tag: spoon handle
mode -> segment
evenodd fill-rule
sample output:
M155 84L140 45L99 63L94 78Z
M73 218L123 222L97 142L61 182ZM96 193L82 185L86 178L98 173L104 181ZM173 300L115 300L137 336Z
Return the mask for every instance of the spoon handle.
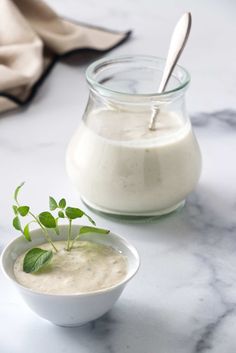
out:
M162 93L165 89L173 71L184 48L190 33L192 20L191 18L191 14L190 13L186 13L181 16L181 17L177 24L172 35L168 53L166 62L161 82L158 91L158 93Z
M175 27L174 31L172 35L168 53L167 58L158 92L159 94L164 92L173 71L184 48L190 33L192 20L191 17L191 13L185 12L181 17L177 23ZM151 130L156 130L156 123L158 112L158 110L155 110L151 117L149 128Z

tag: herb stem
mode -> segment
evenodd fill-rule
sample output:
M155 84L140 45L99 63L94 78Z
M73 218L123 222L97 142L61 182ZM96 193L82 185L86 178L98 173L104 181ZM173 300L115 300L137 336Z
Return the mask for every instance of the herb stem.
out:
M28 213L35 219L35 220L41 228L44 233L45 238L51 245L53 249L57 252L58 252L58 250L55 246L50 237L48 234L48 233L44 227L43 227L41 223L35 215L31 212Z
M79 233L74 239L72 239L70 246L70 251L73 247L76 240L77 241L79 239L80 235Z
M68 233L67 246L66 250L69 251L71 250L70 243L71 239L71 235L72 221L73 220L69 219L69 224Z

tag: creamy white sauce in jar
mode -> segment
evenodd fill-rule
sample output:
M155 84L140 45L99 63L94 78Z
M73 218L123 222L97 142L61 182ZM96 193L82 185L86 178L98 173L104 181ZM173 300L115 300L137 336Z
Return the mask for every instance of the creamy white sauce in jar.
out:
M86 124L82 122L78 131L70 142L67 153L67 171L72 181L79 191L83 199L99 209L122 214L136 214L162 212L177 205L184 200L197 184L200 175L201 165L201 158L198 145L189 122L184 117L173 112L160 112L158 116L158 128L155 132L148 129L150 115L145 112L135 113L118 111L95 110L87 116Z
M18 257L14 265L14 272L17 282L26 287L38 292L52 294L75 294L91 292L111 287L119 283L126 277L128 267L126 257L112 247L89 241L78 241L73 249L69 252L65 250L65 241L57 241L56 246L59 251L54 254L51 264L37 273L25 273L23 270L23 261L25 253ZM39 246L41 248L47 250L51 250L51 245L47 243Z

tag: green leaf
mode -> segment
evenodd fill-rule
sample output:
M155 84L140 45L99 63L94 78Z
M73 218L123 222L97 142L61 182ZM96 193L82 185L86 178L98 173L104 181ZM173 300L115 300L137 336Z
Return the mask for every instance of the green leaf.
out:
M36 272L44 267L49 264L53 256L53 255L52 251L49 251L38 248L33 248L27 252L24 258L23 265L23 271L27 273Z
M63 218L65 218L64 212L60 210L58 212L58 217Z
M18 213L18 207L15 205L12 206L14 214L17 215Z
M47 228L56 228L56 221L55 219L50 212L44 212L40 213L38 217L39 217L39 219L43 226L45 226Z
M90 216L85 213L84 214L90 222L91 224L96 225L96 223Z
M65 211L66 215L69 218L67 219L73 220L71 219L81 218L84 214L84 213L81 209L77 208L67 207Z
M28 214L30 208L27 206L20 206L19 208L18 206L18 211L20 215L24 217L25 216Z
M80 235L87 233L94 233L103 234L107 234L111 231L108 230L95 227L86 226L82 226L84 227L81 227L78 235L73 239L70 249L72 248L74 243L80 238Z
M14 198L17 204L18 204L18 195L20 190L23 186L25 183L26 182L22 182L16 189L14 193Z
M59 206L62 210L63 209L66 207L66 201L63 197L59 202Z
M22 229L20 221L18 216L16 216L13 220L13 225L16 230L22 231Z
M100 228L87 226L83 226L82 228L81 226L79 233L80 235L83 234L91 232L95 233L104 234L109 234L110 231L109 230Z
M23 234L26 239L26 240L31 241L30 231L29 228L29 224L28 224L24 227Z
M54 209L58 208L58 206L56 200L52 197L50 195L49 200L49 206L51 211L56 210Z

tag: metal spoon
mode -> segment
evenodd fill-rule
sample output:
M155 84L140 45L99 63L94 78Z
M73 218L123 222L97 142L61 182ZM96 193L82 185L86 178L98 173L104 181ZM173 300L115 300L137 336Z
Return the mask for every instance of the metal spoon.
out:
M161 81L158 91L159 94L164 92L168 82L175 67L188 39L191 28L192 19L191 17L191 13L187 12L182 15L180 19L176 25L174 31L172 35L168 53L166 62ZM159 109L155 109L151 117L149 127L150 130L157 130L157 120Z

